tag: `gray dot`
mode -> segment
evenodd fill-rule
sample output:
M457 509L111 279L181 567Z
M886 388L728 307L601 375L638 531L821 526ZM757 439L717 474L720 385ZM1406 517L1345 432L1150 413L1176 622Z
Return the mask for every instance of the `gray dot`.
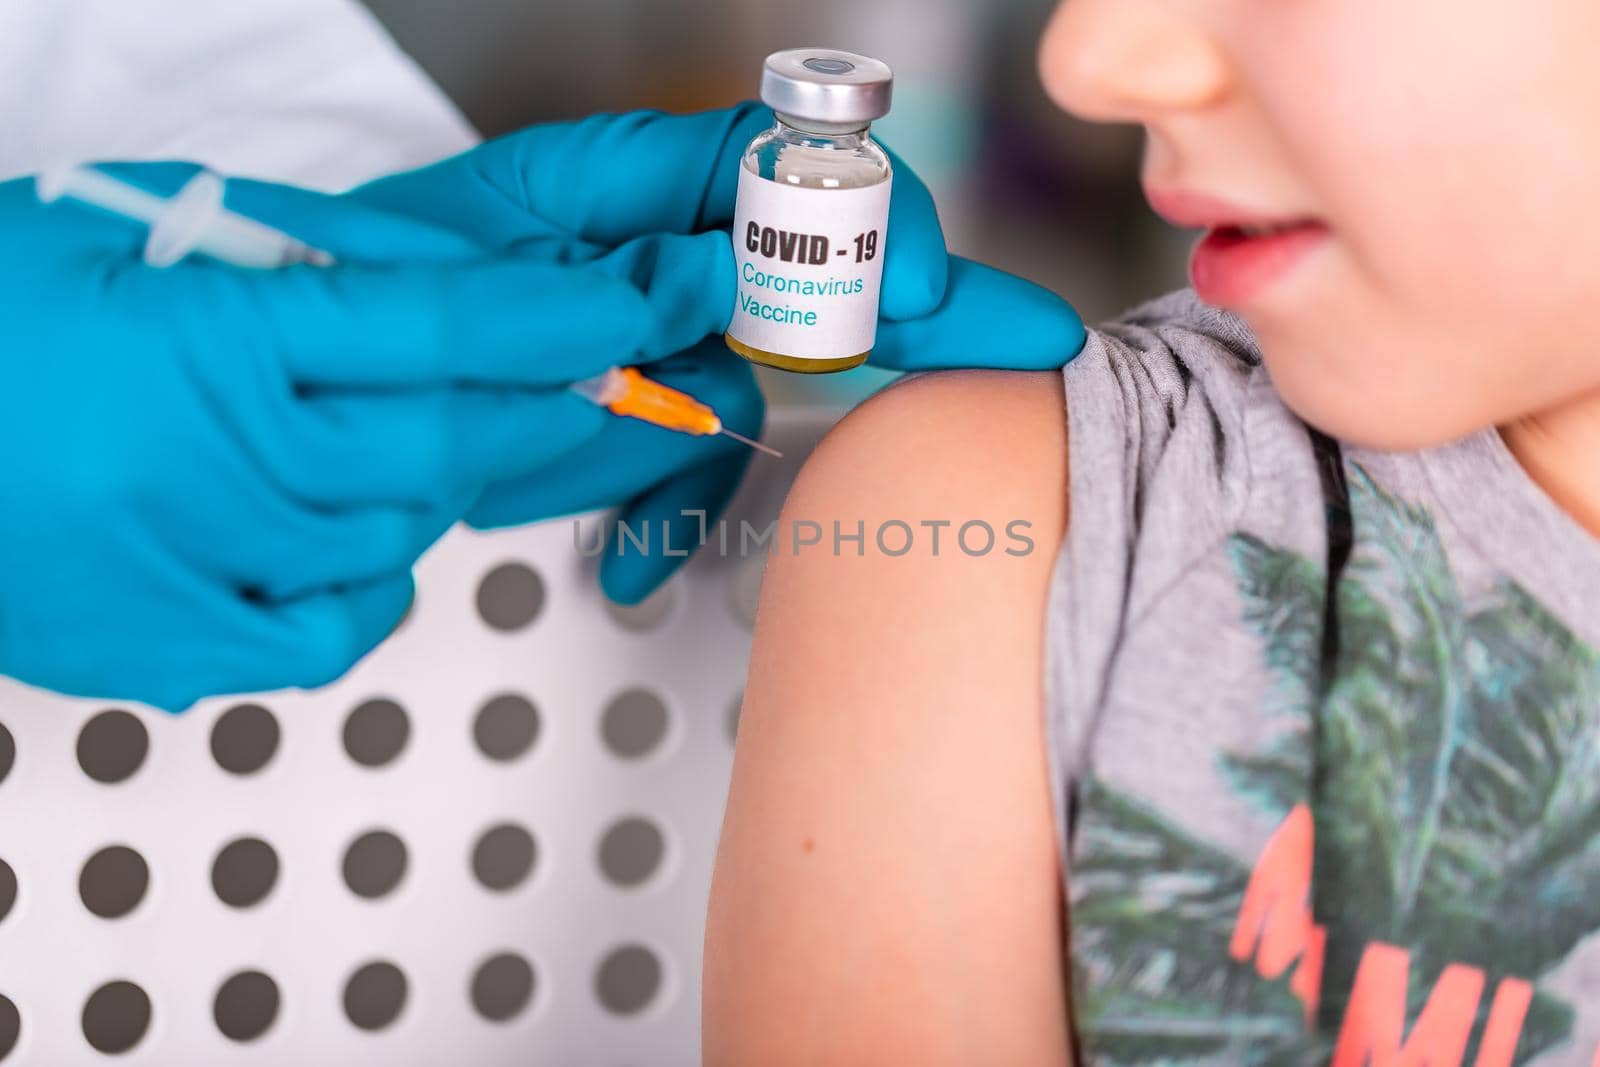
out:
M630 606L620 605L607 600L604 606L612 619L623 628L635 632L644 632L662 625L673 611L677 596L675 584L669 583L661 587L639 604Z
M98 713L84 725L77 738L77 759L84 772L95 781L109 784L123 781L135 773L143 763L149 748L148 732L136 716L124 710L114 709Z
M355 708L346 719L343 729L343 743L347 752L355 762L368 767L379 767L393 761L405 747L410 733L409 719L403 707L392 700L379 698L366 701Z
M524 754L536 741L540 728L539 713L534 705L523 696L508 693L495 696L484 704L476 716L473 729L475 742L484 755L497 761L510 761Z
M149 884L149 868L143 857L133 849L122 845L114 845L99 850L90 857L80 872L79 892L86 909L101 918L114 919L127 915L142 901Z
M93 992L83 1007L81 1022L83 1034L90 1045L99 1052L110 1054L127 1052L141 1041L149 1027L152 1012L151 1003L145 991L132 982L119 980L104 984Z
M394 890L404 876L407 866L407 850L402 840L391 832L379 830L362 834L348 847L343 860L343 877L350 890L362 898L373 899L383 896Z
M477 880L487 888L498 891L510 890L523 882L532 870L536 859L536 841L524 827L505 822L492 827L482 834L475 845L472 856L472 869Z
M599 848L599 865L605 877L614 884L624 887L638 886L648 880L659 868L665 852L665 839L660 829L653 823L641 817L629 817L616 822L603 835Z
M379 961L366 964L353 973L345 985L343 1000L345 1014L354 1025L364 1030L373 1031L382 1029L393 1023L403 1009L407 998L408 984L404 973L392 963Z
M477 591L477 609L485 623L496 630L514 631L525 627L535 619L543 607L545 598L544 584L538 573L521 563L507 563L496 567L484 577Z
M218 898L232 907L245 908L257 904L271 892L279 873L279 861L275 850L267 843L257 838L247 837L230 842L217 854L212 867L212 885Z
M14 1003L5 994L0 994L0 1061L4 1061L14 1049L20 1037L21 1027L21 1017Z
M0 782L4 782L14 765L16 748L13 736L4 724L0 722Z
M659 960L649 949L638 945L626 945L613 950L602 962L595 976L596 995L605 1009L617 1015L633 1015L646 1008L658 994L662 978L662 968Z
M213 1017L218 1030L231 1040L244 1043L258 1038L270 1028L276 1019L280 1005L280 994L276 982L269 976L259 971L249 970L234 974L221 985L214 998Z
M475 1010L485 1019L496 1022L506 1021L520 1014L529 1003L535 986L535 975L532 967L522 956L507 952L493 956L478 967L472 980L470 995Z
M804 61L803 66L807 69L817 73L832 75L843 75L851 73L856 69L854 64L844 60L828 58L812 58Z
M211 752L218 765L228 772L238 775L247 775L257 772L269 762L276 753L280 740L280 728L276 717L266 708L253 704L241 704L228 709L214 724L210 739Z
M647 690L634 688L624 691L612 699L603 712L601 727L602 736L607 747L613 754L625 759L636 759L647 755L659 745L667 732L669 715L665 702L656 694Z
M766 560L764 556L741 561L733 573L729 587L729 605L734 616L745 628L753 630L756 622Z
M0 859L0 921L4 920L14 906L18 890L18 884L14 871L4 859Z
M730 744L736 744L742 711L744 695L742 692L734 698L729 707L726 717L725 728Z

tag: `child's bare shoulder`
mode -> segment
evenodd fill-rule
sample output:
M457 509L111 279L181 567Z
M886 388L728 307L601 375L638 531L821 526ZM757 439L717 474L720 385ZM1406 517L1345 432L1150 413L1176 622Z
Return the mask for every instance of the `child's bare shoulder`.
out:
M1040 688L1047 577L1065 522L1065 419L1060 374L944 372L904 381L857 409L832 432L809 460L786 502L779 538L803 524L821 542L799 552L777 549L767 565L708 925L705 973L706 1062L1063 1063L1067 1058L1061 957L1046 948L1061 939Z
M1059 372L1026 373L970 370L924 374L903 381L877 395L847 416L827 437L808 462L790 500L798 511L811 504L845 505L886 514L895 507L932 508L953 518L964 507L1026 506L1033 513L1040 498L1061 502L1065 499L1066 413ZM901 518L936 519L932 512Z

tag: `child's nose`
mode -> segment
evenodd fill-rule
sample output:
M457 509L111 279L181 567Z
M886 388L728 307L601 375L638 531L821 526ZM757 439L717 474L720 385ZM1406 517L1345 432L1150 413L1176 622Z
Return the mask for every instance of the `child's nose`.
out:
M1188 11L1194 0L1063 0L1041 44L1040 65L1046 88L1058 105L1083 118L1095 121L1159 124L1163 117L1212 105L1230 92L1232 76L1227 59L1216 41Z

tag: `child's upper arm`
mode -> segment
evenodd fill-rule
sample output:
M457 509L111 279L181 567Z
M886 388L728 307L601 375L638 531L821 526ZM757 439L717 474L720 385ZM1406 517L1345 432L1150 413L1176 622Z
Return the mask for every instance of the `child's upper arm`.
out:
M1051 568L1066 524L1066 423L1060 375L959 372L912 379L863 406L830 435L804 469L787 503L765 583L708 926L705 971L705 1050L707 1063L1062 1063L1068 1058L1057 857L1043 735L1042 686L1046 603ZM822 543L792 552L796 523L821 526Z

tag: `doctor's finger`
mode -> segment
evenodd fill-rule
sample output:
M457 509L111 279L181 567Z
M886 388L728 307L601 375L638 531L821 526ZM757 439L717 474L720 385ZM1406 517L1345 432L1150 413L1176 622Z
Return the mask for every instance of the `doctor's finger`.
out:
M171 678L132 695L141 701L176 714L204 698L227 694L255 693L292 687L317 688L342 676L396 628L414 597L414 584L409 570L357 585L322 589L285 601L269 601L237 591L218 589L197 609L195 644L204 646L207 654L186 660L182 670L169 672Z
M607 597L618 604L635 605L653 593L687 562L687 556L714 540L720 545L728 539L717 534L718 524L756 454L747 448L713 457L679 473L630 502L621 514L620 524L630 530L658 531L658 537L645 547L620 536L603 556L600 567L600 585Z
M949 280L949 255L933 197L924 183L896 154L886 148L894 168L880 304L880 317L893 321L912 319L929 314L944 301Z
M635 112L531 129L479 148L487 174L520 205L585 241L608 246L653 233L686 233L732 225L742 159L748 142L775 122L771 109L749 103L730 109L687 115ZM882 315L891 320L914 318L930 313L943 299L948 272L946 244L932 195L912 169L887 148L894 170L881 302Z
M245 679L248 691L292 685L304 689L315 689L339 679L395 630L414 598L414 581L409 569L368 582L323 590L288 601L269 602L260 606L261 626L271 635L261 643L260 677Z
M1063 366L1079 353L1087 337L1083 322L1071 305L1054 293L1018 277L957 257L951 257L950 283L944 300L935 312L912 321L881 323L870 361L877 366L910 371L980 367L1023 370L1054 369Z
M656 329L655 312L635 285L592 267L573 268L509 259L494 259L458 264L344 265L327 268L300 266L273 271L249 271L195 261L159 271L132 264L114 273L107 286L110 297L125 302L139 321L177 338L201 358L224 360L244 349L273 361L296 387L407 388L464 384L563 386L592 375L640 350Z
M575 258L587 258L609 247L651 234L687 234L728 227L733 222L742 157L750 140L774 123L773 113L761 104L747 103L733 108L683 115L639 111L536 126L492 141L430 168L380 180L351 194L367 203L463 230L488 247L533 249L554 242ZM886 319L916 318L933 310L942 300L947 277L947 252L933 197L914 171L890 151L894 174L881 303Z
M410 214L390 211L348 196L330 195L286 185L242 179L228 179L223 203L232 210L290 234L308 245L327 252L341 262L388 263L415 260L457 261L481 258L489 252L482 244L460 231Z
M363 584L408 568L459 519L470 499L457 499L429 509L390 507L321 508L284 500L272 508L255 537L206 537L178 534L176 544L190 561L222 583L260 599L276 601L301 597L322 589Z
M466 388L383 393L352 392L314 393L304 399L291 436L264 446L279 453L272 462L291 469L297 497L326 506L391 506L430 511L457 497L474 498L490 483L518 477L545 466L599 434L614 416L568 390L531 391Z
M717 457L743 453L749 449L725 437L696 437L677 433L627 418L615 418L598 434L555 464L490 485L464 516L469 525L479 529L508 527L615 506L631 499L691 468Z
M383 178L349 194L367 203L458 228L497 248L544 238L558 238L594 248L609 247L652 233L690 234L731 222L738 157L747 141L772 122L770 110L748 104L729 109L680 116L647 111L592 116L576 121L541 124L499 138L425 169Z

